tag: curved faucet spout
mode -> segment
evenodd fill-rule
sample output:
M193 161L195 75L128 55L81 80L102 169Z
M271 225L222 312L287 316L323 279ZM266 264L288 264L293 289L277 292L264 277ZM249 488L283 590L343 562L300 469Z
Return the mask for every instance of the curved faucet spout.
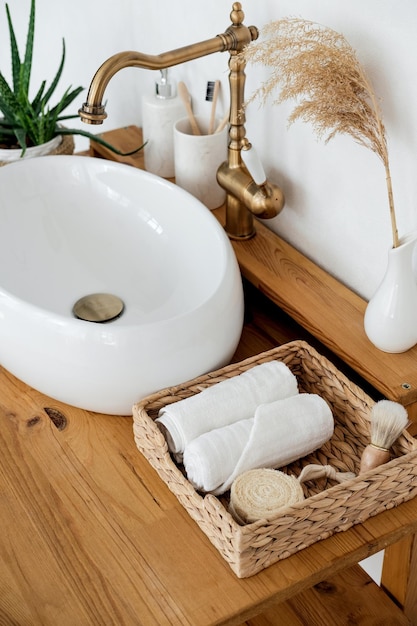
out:
M218 52L229 51L241 51L243 47L258 37L258 29L253 26L246 27L239 22L234 24L223 33L210 39L156 55L151 55L134 51L120 52L107 59L96 72L91 82L86 101L79 110L79 114L83 121L90 124L101 124L107 116L102 103L105 90L112 77L123 68L134 67L153 70L164 69ZM234 9L231 14L232 20L235 13L244 15L242 11Z
M103 103L104 93L109 82L116 73L125 67L135 67L154 70L163 69L218 52L230 51L229 65L230 103L228 162L219 167L218 182L227 191L226 212L226 230L231 238L245 239L254 235L253 214L268 218L276 216L282 208L284 202L281 190L267 181L260 185L256 184L241 160L241 151L248 142L245 136L244 93L245 73L244 75L245 62L239 55L243 48L259 36L258 29L254 26L247 27L243 24L244 16L240 2L234 2L230 16L232 23L226 31L210 39L156 55L150 55L139 52L129 51L118 53L106 60L96 72L91 82L86 101L79 110L79 114L83 121L90 124L101 124L107 116Z
M134 51L128 51L117 53L106 60L97 71L92 80L86 101L78 112L84 122L92 124L101 124L107 116L102 105L105 89L114 75L121 70L127 67L135 67L154 70L166 68L213 53L226 50L223 37L217 36L209 40L157 55L150 55Z

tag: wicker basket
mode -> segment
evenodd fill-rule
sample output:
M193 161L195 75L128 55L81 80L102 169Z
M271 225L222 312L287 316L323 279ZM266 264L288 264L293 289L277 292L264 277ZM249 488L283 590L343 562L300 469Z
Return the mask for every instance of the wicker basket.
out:
M335 429L332 439L312 454L281 469L290 474L299 475L304 466L311 463L333 466L337 471L358 473L362 450L369 442L369 412L374 402L358 387L351 382L326 359L303 341L295 341L180 385L152 394L136 405L133 410L135 442L138 448L228 563L237 576L241 578L253 575L272 564L314 543L364 521L368 518L417 496L417 448L413 438L405 431L392 449L392 461L340 485L324 479L304 484L306 499L300 503L284 509L274 519L259 521L241 527L227 511L228 496L202 495L196 492L169 454L165 439L154 422L161 407L191 396L227 378L235 376L254 366L270 360L282 360L297 377L300 391L319 394L330 404L335 420Z

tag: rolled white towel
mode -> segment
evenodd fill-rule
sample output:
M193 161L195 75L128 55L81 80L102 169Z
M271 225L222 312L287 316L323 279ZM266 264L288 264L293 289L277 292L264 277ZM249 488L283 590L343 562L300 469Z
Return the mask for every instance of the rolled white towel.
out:
M184 452L183 460L188 479L196 489L218 495L228 490L236 477L247 470L261 468L279 468L314 451L331 438L334 428L334 421L332 413L326 401L316 394L301 394L259 406L253 419L245 420L244 425L237 422L227 427L205 433L187 445Z
M227 425L243 419L252 418L258 405L298 394L298 388L297 379L288 367L283 362L271 361L256 366L238 375L214 385L191 397L166 406L161 409L156 422L166 437L169 449L180 460L186 445L201 434Z
M234 470L249 439L254 422L254 418L252 417L205 433L193 440L186 446L183 457L184 465L188 479L195 488L207 492L213 491L221 485L228 476L233 474Z

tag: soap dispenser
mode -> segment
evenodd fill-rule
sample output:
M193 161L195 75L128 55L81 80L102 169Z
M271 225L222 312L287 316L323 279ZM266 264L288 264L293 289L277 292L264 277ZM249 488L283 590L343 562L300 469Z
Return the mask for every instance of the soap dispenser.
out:
M155 94L144 96L142 100L142 114L143 138L147 143L144 149L144 162L146 170L165 178L171 178L175 176L174 163L174 151L173 128L176 121L186 116L185 106L176 93L175 86L169 81L167 69L162 69L160 78L155 84Z

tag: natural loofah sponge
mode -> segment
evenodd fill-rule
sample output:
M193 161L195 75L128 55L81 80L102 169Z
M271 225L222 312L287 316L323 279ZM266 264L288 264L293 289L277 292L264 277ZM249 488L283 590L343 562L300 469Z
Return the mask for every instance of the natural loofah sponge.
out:
M262 519L268 519L273 517L283 508L301 502L304 498L303 490L299 481L294 477L277 470L266 469L255 469L245 472L237 477L231 486L229 511L238 522L242 524L250 523Z

